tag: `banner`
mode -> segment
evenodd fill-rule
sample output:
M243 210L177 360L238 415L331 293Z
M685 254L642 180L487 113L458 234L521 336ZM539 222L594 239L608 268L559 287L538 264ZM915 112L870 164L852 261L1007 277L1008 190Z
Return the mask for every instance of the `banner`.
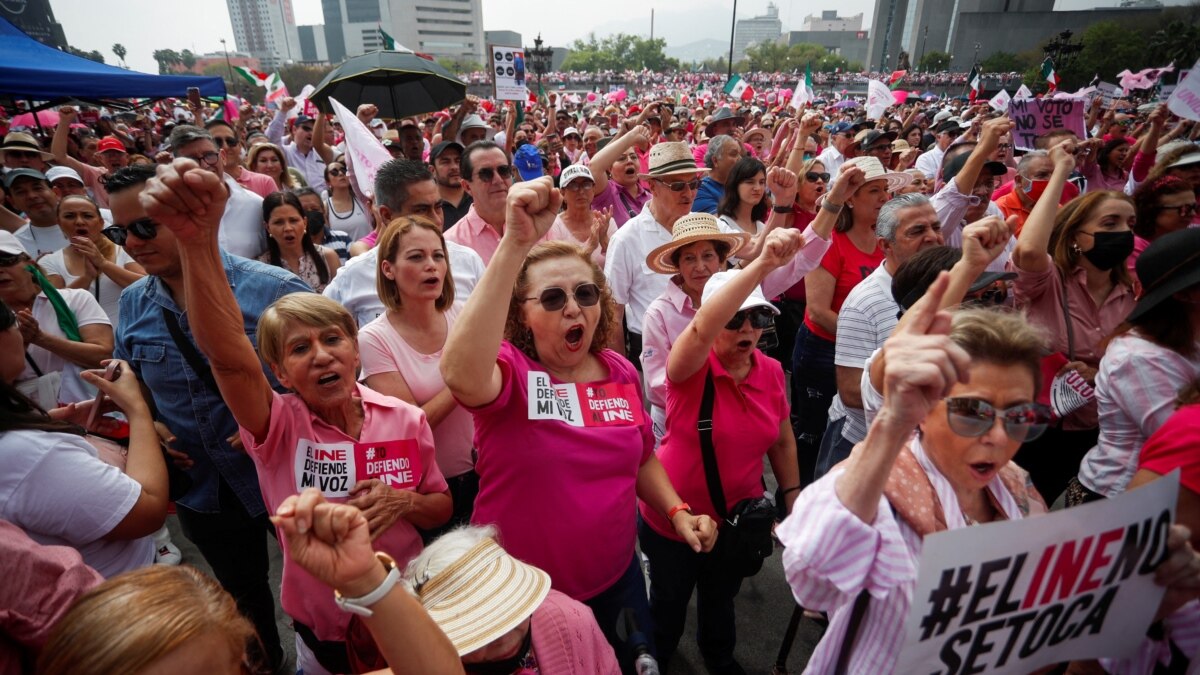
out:
M1004 88L989 101L989 105L995 110L1002 112L1006 112L1008 109L1012 98Z
M494 98L498 101L526 101L529 95L526 85L526 63L524 51L521 47L513 47L493 45L489 45L489 52L491 56L491 69L493 84Z
M1046 99L1011 99L1008 110L1009 115L1016 125L1013 131L1014 147L1019 150L1031 151L1035 149L1034 142L1037 137L1056 130L1067 130L1075 132L1080 139L1087 138L1084 130L1087 101L1070 97Z
M1200 61L1188 71L1181 71L1180 79L1167 101L1168 109L1177 116L1192 120L1200 121Z
M1028 519L995 523L932 534L924 539L917 586L905 625L906 638L895 673L1028 673L1050 664L1078 659L1130 656L1138 649L1163 597L1164 588L1155 584L1153 569L1166 558L1166 540L1174 514L1179 485L1179 471L1115 498Z
M334 98L330 96L329 101L337 120L341 123L344 134L345 154L349 163L348 167L361 193L369 198L374 197L374 178L379 167L392 159L391 154L365 125L358 119L355 113L349 110Z
M868 80L868 95L866 105L866 111L868 119L881 119L888 107L894 105L895 101L891 90L880 80Z
M1032 92L1026 85L1022 84L1018 89L1013 98L1035 98Z

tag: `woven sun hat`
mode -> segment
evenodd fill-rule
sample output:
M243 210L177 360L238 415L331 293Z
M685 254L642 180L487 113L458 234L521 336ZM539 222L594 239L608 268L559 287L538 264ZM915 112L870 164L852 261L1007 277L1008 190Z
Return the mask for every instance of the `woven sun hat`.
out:
M696 159L686 142L662 142L654 145L650 151L648 161L648 172L639 176L644 179L660 178L665 176L685 174L708 173L711 169L697 165Z
M910 174L886 170L878 158L871 156L860 156L845 161L842 166L841 171L851 166L857 166L863 171L865 176L864 185L869 182L877 180L886 180L888 192L895 192L905 187L911 183L913 178Z
M646 259L647 266L654 271L663 274L675 274L679 272L678 266L671 262L671 255L680 248L699 241L714 241L723 242L729 245L729 257L741 249L751 238L748 233L734 233L722 231L719 227L717 218L711 214L692 212L675 221L672 231L672 241L656 248L649 253Z
M550 592L551 581L548 574L511 556L493 539L489 537L482 540L456 561L422 584L417 591L418 599L438 626L449 638L461 657L489 644L515 628L529 618Z

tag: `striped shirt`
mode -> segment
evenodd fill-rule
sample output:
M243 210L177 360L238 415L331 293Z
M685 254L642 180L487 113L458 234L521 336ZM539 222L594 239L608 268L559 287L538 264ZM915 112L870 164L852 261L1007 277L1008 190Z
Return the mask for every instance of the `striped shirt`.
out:
M863 369L865 362L877 348L882 347L897 325L899 308L891 293L892 276L887 270L886 260L848 295L838 315L834 366ZM854 444L866 438L867 427L863 409L844 405L840 394L834 397L829 410L829 422L845 418L841 436Z

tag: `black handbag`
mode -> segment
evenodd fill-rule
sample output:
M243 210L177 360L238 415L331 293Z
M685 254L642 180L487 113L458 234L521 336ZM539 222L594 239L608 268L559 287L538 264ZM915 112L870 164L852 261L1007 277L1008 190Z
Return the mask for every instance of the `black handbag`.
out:
M715 393L711 368L706 376L704 390L698 417L697 426L706 480L710 497L717 515L722 518L717 544L711 553L728 572L743 577L753 576L761 569L764 560L771 555L774 547L771 535L775 520L776 510L772 502L762 497L740 500L728 511L719 473L712 436L712 415Z

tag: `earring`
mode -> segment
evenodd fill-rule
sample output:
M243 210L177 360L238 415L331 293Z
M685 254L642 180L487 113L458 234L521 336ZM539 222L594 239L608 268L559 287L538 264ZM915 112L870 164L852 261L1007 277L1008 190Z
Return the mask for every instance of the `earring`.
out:
M1082 253L1082 251L1078 245L1078 244L1073 242L1071 246L1071 249L1072 253L1078 255Z

